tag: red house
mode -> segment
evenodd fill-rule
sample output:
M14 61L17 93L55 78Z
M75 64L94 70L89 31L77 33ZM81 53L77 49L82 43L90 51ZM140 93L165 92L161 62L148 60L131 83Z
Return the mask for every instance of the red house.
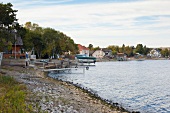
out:
M89 49L84 46L83 46L80 44L78 44L79 53L82 55L90 56L89 55Z
M3 58L25 58L25 54L23 52L23 47L22 49L23 43L21 37L17 37L16 41L17 42L12 45L12 50L8 51L9 50L4 50Z

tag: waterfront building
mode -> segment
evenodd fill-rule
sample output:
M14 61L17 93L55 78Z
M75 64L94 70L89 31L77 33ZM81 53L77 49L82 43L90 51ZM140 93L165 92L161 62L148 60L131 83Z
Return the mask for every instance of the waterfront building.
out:
M102 59L105 55L105 52L101 49L99 50L93 51L95 52L91 55L94 57Z
M102 49L94 51L92 54L93 57L100 58L101 59L105 57L112 57L112 51L106 48L102 48Z
M84 55L88 57L89 57L89 49L87 47L83 46L80 44L78 44L79 53L80 55Z
M16 37L16 42L13 43L12 48L13 49L9 50L6 48L5 47L3 52L4 53L3 58L16 58L14 57L19 58L25 58L25 55L23 47L23 42L21 38L22 37L17 36L19 37Z
M124 53L117 53L116 57L118 61L126 61L127 59L127 55Z
M160 58L161 56L161 54L159 50L157 49L153 49L146 55L152 58Z

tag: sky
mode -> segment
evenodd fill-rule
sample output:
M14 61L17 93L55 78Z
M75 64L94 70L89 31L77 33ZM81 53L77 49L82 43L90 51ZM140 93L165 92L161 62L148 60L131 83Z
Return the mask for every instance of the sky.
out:
M142 44L152 48L161 47L170 47L170 0L3 0L5 1L0 0L1 3L7 3L9 2L13 4L13 9L18 10L17 15L18 22L23 25L27 22L37 23L40 27L48 27L53 28L62 32L71 37L77 44L81 44L87 46L92 43L94 47L106 47L110 45L115 45L122 46L123 44L131 46L135 46L138 44Z

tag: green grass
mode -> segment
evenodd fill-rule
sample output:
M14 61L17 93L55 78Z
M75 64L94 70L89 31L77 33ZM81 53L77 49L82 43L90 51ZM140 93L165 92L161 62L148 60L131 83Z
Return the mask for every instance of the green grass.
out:
M14 80L15 79L9 76L3 76L1 73L0 75L0 113L27 113L32 112L32 107L31 105L27 105L25 101L27 95L27 91L25 86L21 84L20 84Z

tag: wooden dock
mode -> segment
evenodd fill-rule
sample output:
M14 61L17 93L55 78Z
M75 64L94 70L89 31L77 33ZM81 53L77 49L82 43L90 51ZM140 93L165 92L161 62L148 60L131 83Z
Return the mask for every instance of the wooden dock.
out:
M54 69L45 69L42 71L46 72L57 71L70 71L72 69L70 68L58 68Z

